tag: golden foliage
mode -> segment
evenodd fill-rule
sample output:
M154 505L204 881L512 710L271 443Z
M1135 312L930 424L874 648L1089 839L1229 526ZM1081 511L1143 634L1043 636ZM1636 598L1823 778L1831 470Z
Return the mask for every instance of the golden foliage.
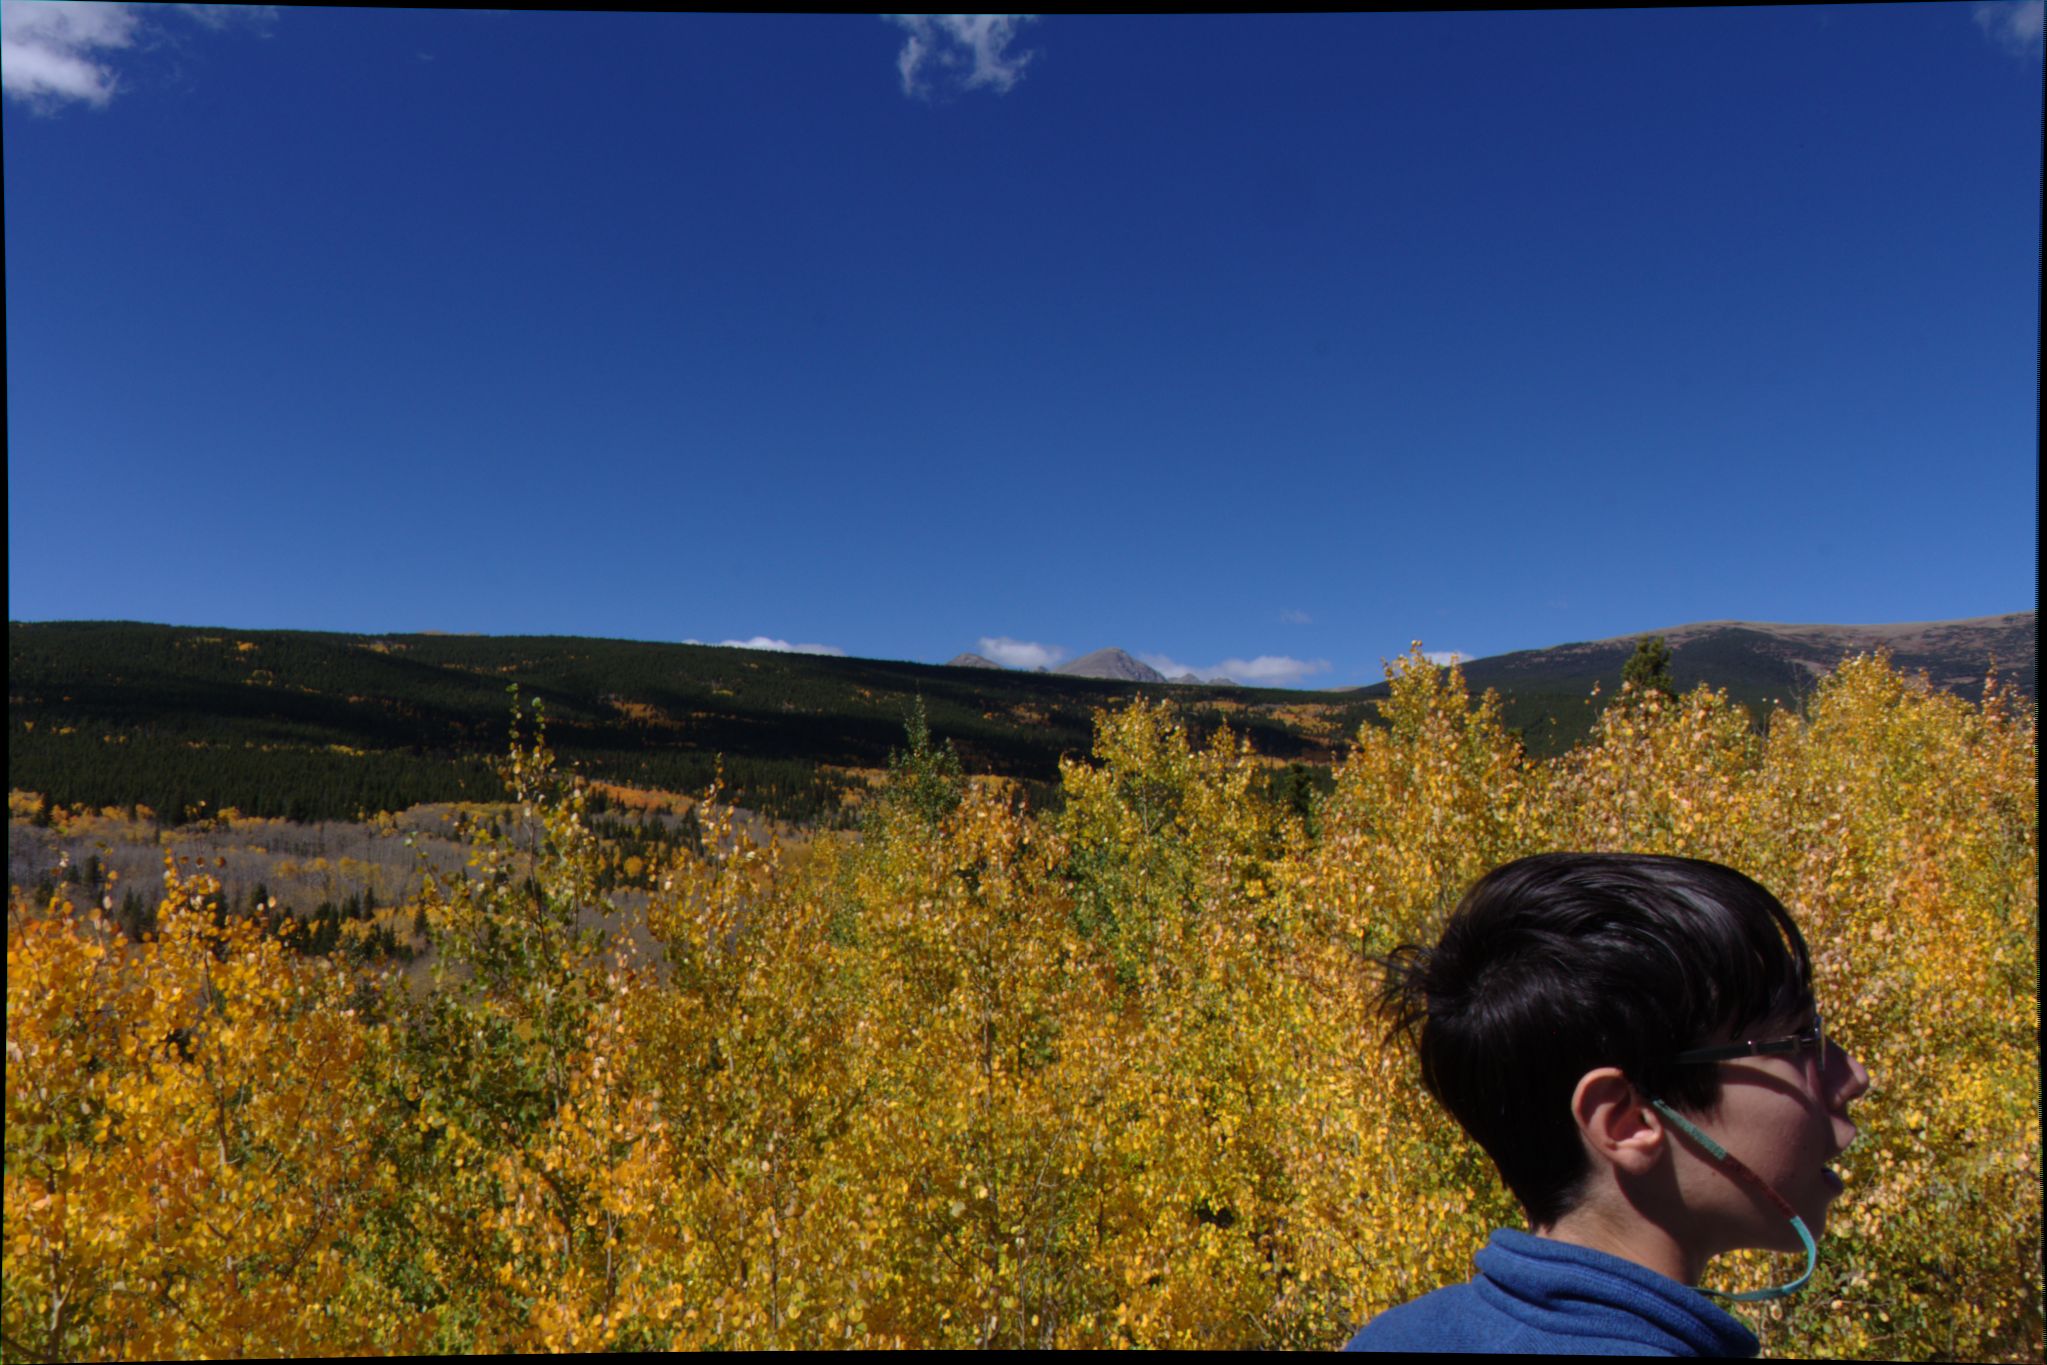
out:
M48 1359L342 1352L374 1339L403 1347L403 1323L387 1319L367 1338L350 1316L359 1301L338 1251L361 1207L389 1177L374 1161L375 1138L391 1117L358 1089L357 1076L382 1044L381 1028L356 1017L345 981L324 962L299 958L250 919L218 921L201 906L218 886L206 875L184 880L168 858L158 935L132 946L95 914L82 923L59 907L10 898L8 938L5 1330L8 1353Z
M1063 809L1037 816L922 745L863 804L864 832L789 856L712 795L698 806L704 849L644 867L656 964L616 952L582 786L516 735L504 774L522 816L507 832L470 821L471 867L420 892L436 952L432 990L354 979L202 909L208 881L168 878L161 936L138 945L15 894L9 916L5 1326L8 1353L49 1357L835 1345L1332 1347L1380 1309L1466 1276L1489 1227L1519 1219L1486 1160L1430 1102L1370 1011L1370 954L1433 937L1464 885L1497 863L1546 848L1621 849L1706 856L1744 869L1785 899L1814 947L1821 1010L1874 1076L1814 1284L1787 1307L1751 1316L1774 1354L2041 1359L2036 720L1996 687L1972 706L1868 658L1844 663L1800 714L1775 713L1762 734L1721 693L1645 694L1606 710L1586 745L1550 763L1527 759L1497 708L1416 650L1392 669L1385 727L1362 727L1313 825L1261 797L1256 755L1226 727L1198 745L1164 705L1099 715L1092 761L1063 765ZM1754 1252L1715 1269L1718 1284L1783 1278Z

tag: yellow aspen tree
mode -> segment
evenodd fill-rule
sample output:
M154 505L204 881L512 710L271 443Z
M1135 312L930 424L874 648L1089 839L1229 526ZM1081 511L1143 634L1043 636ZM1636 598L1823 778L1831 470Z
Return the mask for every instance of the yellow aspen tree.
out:
M358 1017L349 985L328 962L297 956L253 920L214 915L218 884L204 875L185 877L168 857L158 934L132 946L99 919L11 900L8 936L6 1341L10 1352L45 1358L347 1353L412 1347L414 1335L350 1281L345 1247L368 1206L393 1195L375 1143L387 1117L360 1082L379 1030Z

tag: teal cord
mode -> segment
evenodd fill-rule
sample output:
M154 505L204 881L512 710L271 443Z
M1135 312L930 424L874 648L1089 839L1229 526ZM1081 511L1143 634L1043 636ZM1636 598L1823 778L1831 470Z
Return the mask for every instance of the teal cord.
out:
M1708 1135L1661 1100L1652 1098L1650 1105L1700 1145L1722 1169L1760 1191L1787 1217L1805 1248L1808 1260L1804 1272L1792 1281L1768 1288L1732 1293L1706 1289L1701 1291L1712 1297L1733 1302L1757 1302L1785 1297L1803 1288L1817 1265L1817 1244L1802 1219L1776 1191Z

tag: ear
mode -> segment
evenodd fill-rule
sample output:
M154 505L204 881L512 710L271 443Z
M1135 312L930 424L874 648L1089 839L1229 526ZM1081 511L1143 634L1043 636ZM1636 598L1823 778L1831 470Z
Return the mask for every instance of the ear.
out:
M1583 1074L1572 1095L1572 1114L1581 1135L1594 1157L1614 1167L1618 1173L1638 1175L1648 1172L1663 1158L1667 1145L1663 1122L1619 1068L1601 1067Z

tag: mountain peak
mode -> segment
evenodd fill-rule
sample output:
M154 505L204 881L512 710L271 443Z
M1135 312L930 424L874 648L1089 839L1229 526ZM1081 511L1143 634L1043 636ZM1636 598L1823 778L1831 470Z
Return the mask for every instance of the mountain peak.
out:
M1129 681L1164 683L1164 675L1118 648L1106 648L1094 651L1061 666L1054 671L1063 675Z

